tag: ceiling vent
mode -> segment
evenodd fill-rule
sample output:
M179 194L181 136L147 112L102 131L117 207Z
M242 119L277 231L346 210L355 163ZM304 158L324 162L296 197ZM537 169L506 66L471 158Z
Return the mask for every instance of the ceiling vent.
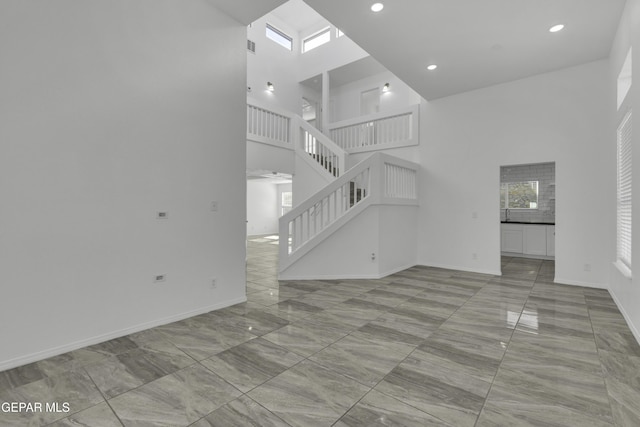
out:
M254 41L248 39L247 42L247 49L251 52L255 54L256 49L256 45Z

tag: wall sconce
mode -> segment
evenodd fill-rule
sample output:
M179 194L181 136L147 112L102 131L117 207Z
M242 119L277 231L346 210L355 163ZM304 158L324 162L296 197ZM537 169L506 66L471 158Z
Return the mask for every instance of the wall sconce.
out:
M385 92L389 92L390 88L390 84L389 83L385 83L382 89L382 92L387 93Z
M274 86L272 82L267 82L267 90L271 92L274 92Z

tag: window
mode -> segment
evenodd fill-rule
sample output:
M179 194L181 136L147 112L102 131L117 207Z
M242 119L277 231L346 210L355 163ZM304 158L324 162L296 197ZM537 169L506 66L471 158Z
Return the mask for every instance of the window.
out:
M270 39L282 46L291 51L293 47L293 40L291 37L267 23L266 26L266 36Z
M617 132L617 260L630 270L631 268L631 251L632 247L631 243L632 223L632 152L631 135L632 129L631 110L625 116L619 126Z
M500 209L538 209L538 181L525 181L521 182L501 183L500 200Z
M287 192L283 191L281 194L281 216L285 214L291 210L292 208L292 192Z
M311 36L310 36L303 40L302 52L304 53L309 51L330 41L330 26L325 28Z

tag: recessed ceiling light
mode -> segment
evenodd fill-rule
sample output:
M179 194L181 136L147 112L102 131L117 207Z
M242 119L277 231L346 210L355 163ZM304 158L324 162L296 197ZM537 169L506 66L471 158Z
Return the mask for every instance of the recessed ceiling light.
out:
M376 3L371 6L371 10L374 12L380 12L384 7L385 6L381 3Z
M564 25L562 24L557 24L559 25L555 25L550 28L549 31L553 33L560 31L564 28Z
M437 65L436 64L432 64L428 66L427 69L427 70L432 71L436 69L437 67Z

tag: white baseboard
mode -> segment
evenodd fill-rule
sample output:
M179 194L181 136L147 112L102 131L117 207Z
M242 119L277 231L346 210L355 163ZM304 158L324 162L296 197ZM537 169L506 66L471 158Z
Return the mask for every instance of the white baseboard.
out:
M636 326L632 322L630 317L625 310L623 305L620 302L615 293L614 294L610 289L609 292L613 299L619 310L623 316L628 326L635 338L640 345L640 332Z
M171 323L182 320L212 311L248 301L245 295L243 297L210 306L203 307L195 310L147 322L116 331L62 345L57 347L37 352L0 362L0 371L2 371L42 360L92 345L128 335L155 327Z
M417 265L417 264L413 263L415 264L406 265L401 267L395 268L393 268L383 273L382 273L380 278L383 278L399 272L413 267Z
M501 256L509 257L522 258L538 259L545 260L555 260L555 256L549 256L525 254L519 253L505 252L501 252Z
M401 267L394 268L378 274L369 274L333 275L332 274L326 275L305 275L295 276L279 275L278 280L284 280L288 281L297 280L338 280L345 279L343 280L374 279L380 279L415 266L417 264L409 264Z
M568 279L563 279L556 276L554 279L554 283L558 284L576 286L591 288L600 289L607 289L606 285L601 284L597 283L577 281Z
M456 266L441 264L419 264L427 267L438 268L450 270L455 270L474 273L492 275L497 276L501 276L502 272L499 270L493 270L473 269L466 267Z
M277 280L288 281L293 281L298 280L302 281L307 280L339 280L343 279L346 280L369 279L379 279L384 277L376 274L362 275L355 274L351 275L334 275L331 274L327 275L294 275L290 276L286 275L279 275Z

